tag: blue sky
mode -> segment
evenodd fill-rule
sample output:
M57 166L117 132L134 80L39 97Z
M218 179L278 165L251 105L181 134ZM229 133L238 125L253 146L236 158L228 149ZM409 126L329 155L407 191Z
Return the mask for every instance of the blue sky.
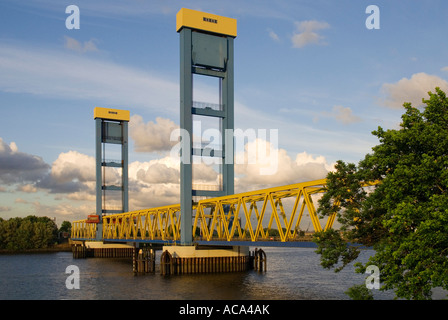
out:
M448 90L448 44L446 40L448 5L447 1L358 1L352 0L330 1L118 1L2 0L0 8L0 217L23 216L30 214L54 216L59 221L81 219L94 210L94 106L131 110L130 137L130 209L136 209L178 202L178 165L170 156L169 134L179 123L179 37L175 29L177 12L183 7L235 18L238 24L238 35L235 42L235 127L243 129L278 129L279 170L275 175L261 177L257 166L237 168L237 191L323 178L337 159L357 163L378 142L370 132L378 127L397 129L405 100L417 105L435 85ZM67 29L65 8L73 3L80 9L80 29ZM378 5L380 29L367 29L365 23L370 14L365 11L369 5ZM197 85L199 99L207 99L213 90L208 82ZM204 169L199 180L206 184L216 180L216 174Z

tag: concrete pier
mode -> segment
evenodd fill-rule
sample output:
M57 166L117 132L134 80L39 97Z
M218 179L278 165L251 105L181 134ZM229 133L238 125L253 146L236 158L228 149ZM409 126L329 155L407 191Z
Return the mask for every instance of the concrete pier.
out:
M227 247L191 246L164 246L160 264L161 272L162 275L178 274L205 273L217 273L245 271L251 269L251 264L252 260L248 247L241 247L237 246Z

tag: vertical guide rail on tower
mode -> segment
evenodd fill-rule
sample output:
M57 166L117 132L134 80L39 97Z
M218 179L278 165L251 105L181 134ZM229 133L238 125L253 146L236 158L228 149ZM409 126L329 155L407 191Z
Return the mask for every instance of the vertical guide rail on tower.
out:
M180 65L180 127L190 134L181 136L181 152L180 177L181 231L181 243L190 245L192 241L192 157L191 153L192 147L192 132L193 128L192 117L192 82L191 49L191 29L185 27L180 33L180 58L181 56Z
M191 245L193 241L193 232L192 228L193 218L193 196L214 197L234 194L233 131L234 127L233 40L236 36L236 20L211 14L183 8L177 13L177 30L180 34L180 110L181 144L180 182L181 226L181 245ZM203 156L203 149L193 150L193 114L202 116L219 118L220 123L221 143L222 151L207 155L221 158L220 164L223 176L221 190L193 190L193 156ZM220 93L219 102L220 106L217 111L210 108L201 108L193 107L193 74L219 78Z

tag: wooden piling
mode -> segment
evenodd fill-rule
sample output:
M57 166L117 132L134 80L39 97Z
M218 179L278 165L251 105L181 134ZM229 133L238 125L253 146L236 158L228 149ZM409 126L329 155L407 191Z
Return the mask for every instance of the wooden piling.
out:
M144 249L135 248L133 252L133 271L135 274L139 273L151 273L155 272L155 252L153 249L143 248Z
M79 259L86 258L86 248L84 244L73 244L72 247L73 258L75 259Z
M253 269L261 272L266 271L267 271L267 262L266 253L261 249L255 249L253 256Z

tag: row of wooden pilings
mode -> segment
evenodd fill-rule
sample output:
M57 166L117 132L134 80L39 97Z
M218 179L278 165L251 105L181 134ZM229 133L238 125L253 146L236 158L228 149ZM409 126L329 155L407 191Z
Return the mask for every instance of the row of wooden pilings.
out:
M72 246L73 258L77 259L88 258L92 257L95 258L129 258L133 257L135 249L133 248L88 248L82 244L76 244Z
M266 271L267 265L266 253L261 249L255 249L255 251L249 253L249 255L237 256L213 257L189 257L191 258L174 257L167 250L163 252L161 256L160 269L162 275L185 274L206 273L220 273L246 271L249 270Z

